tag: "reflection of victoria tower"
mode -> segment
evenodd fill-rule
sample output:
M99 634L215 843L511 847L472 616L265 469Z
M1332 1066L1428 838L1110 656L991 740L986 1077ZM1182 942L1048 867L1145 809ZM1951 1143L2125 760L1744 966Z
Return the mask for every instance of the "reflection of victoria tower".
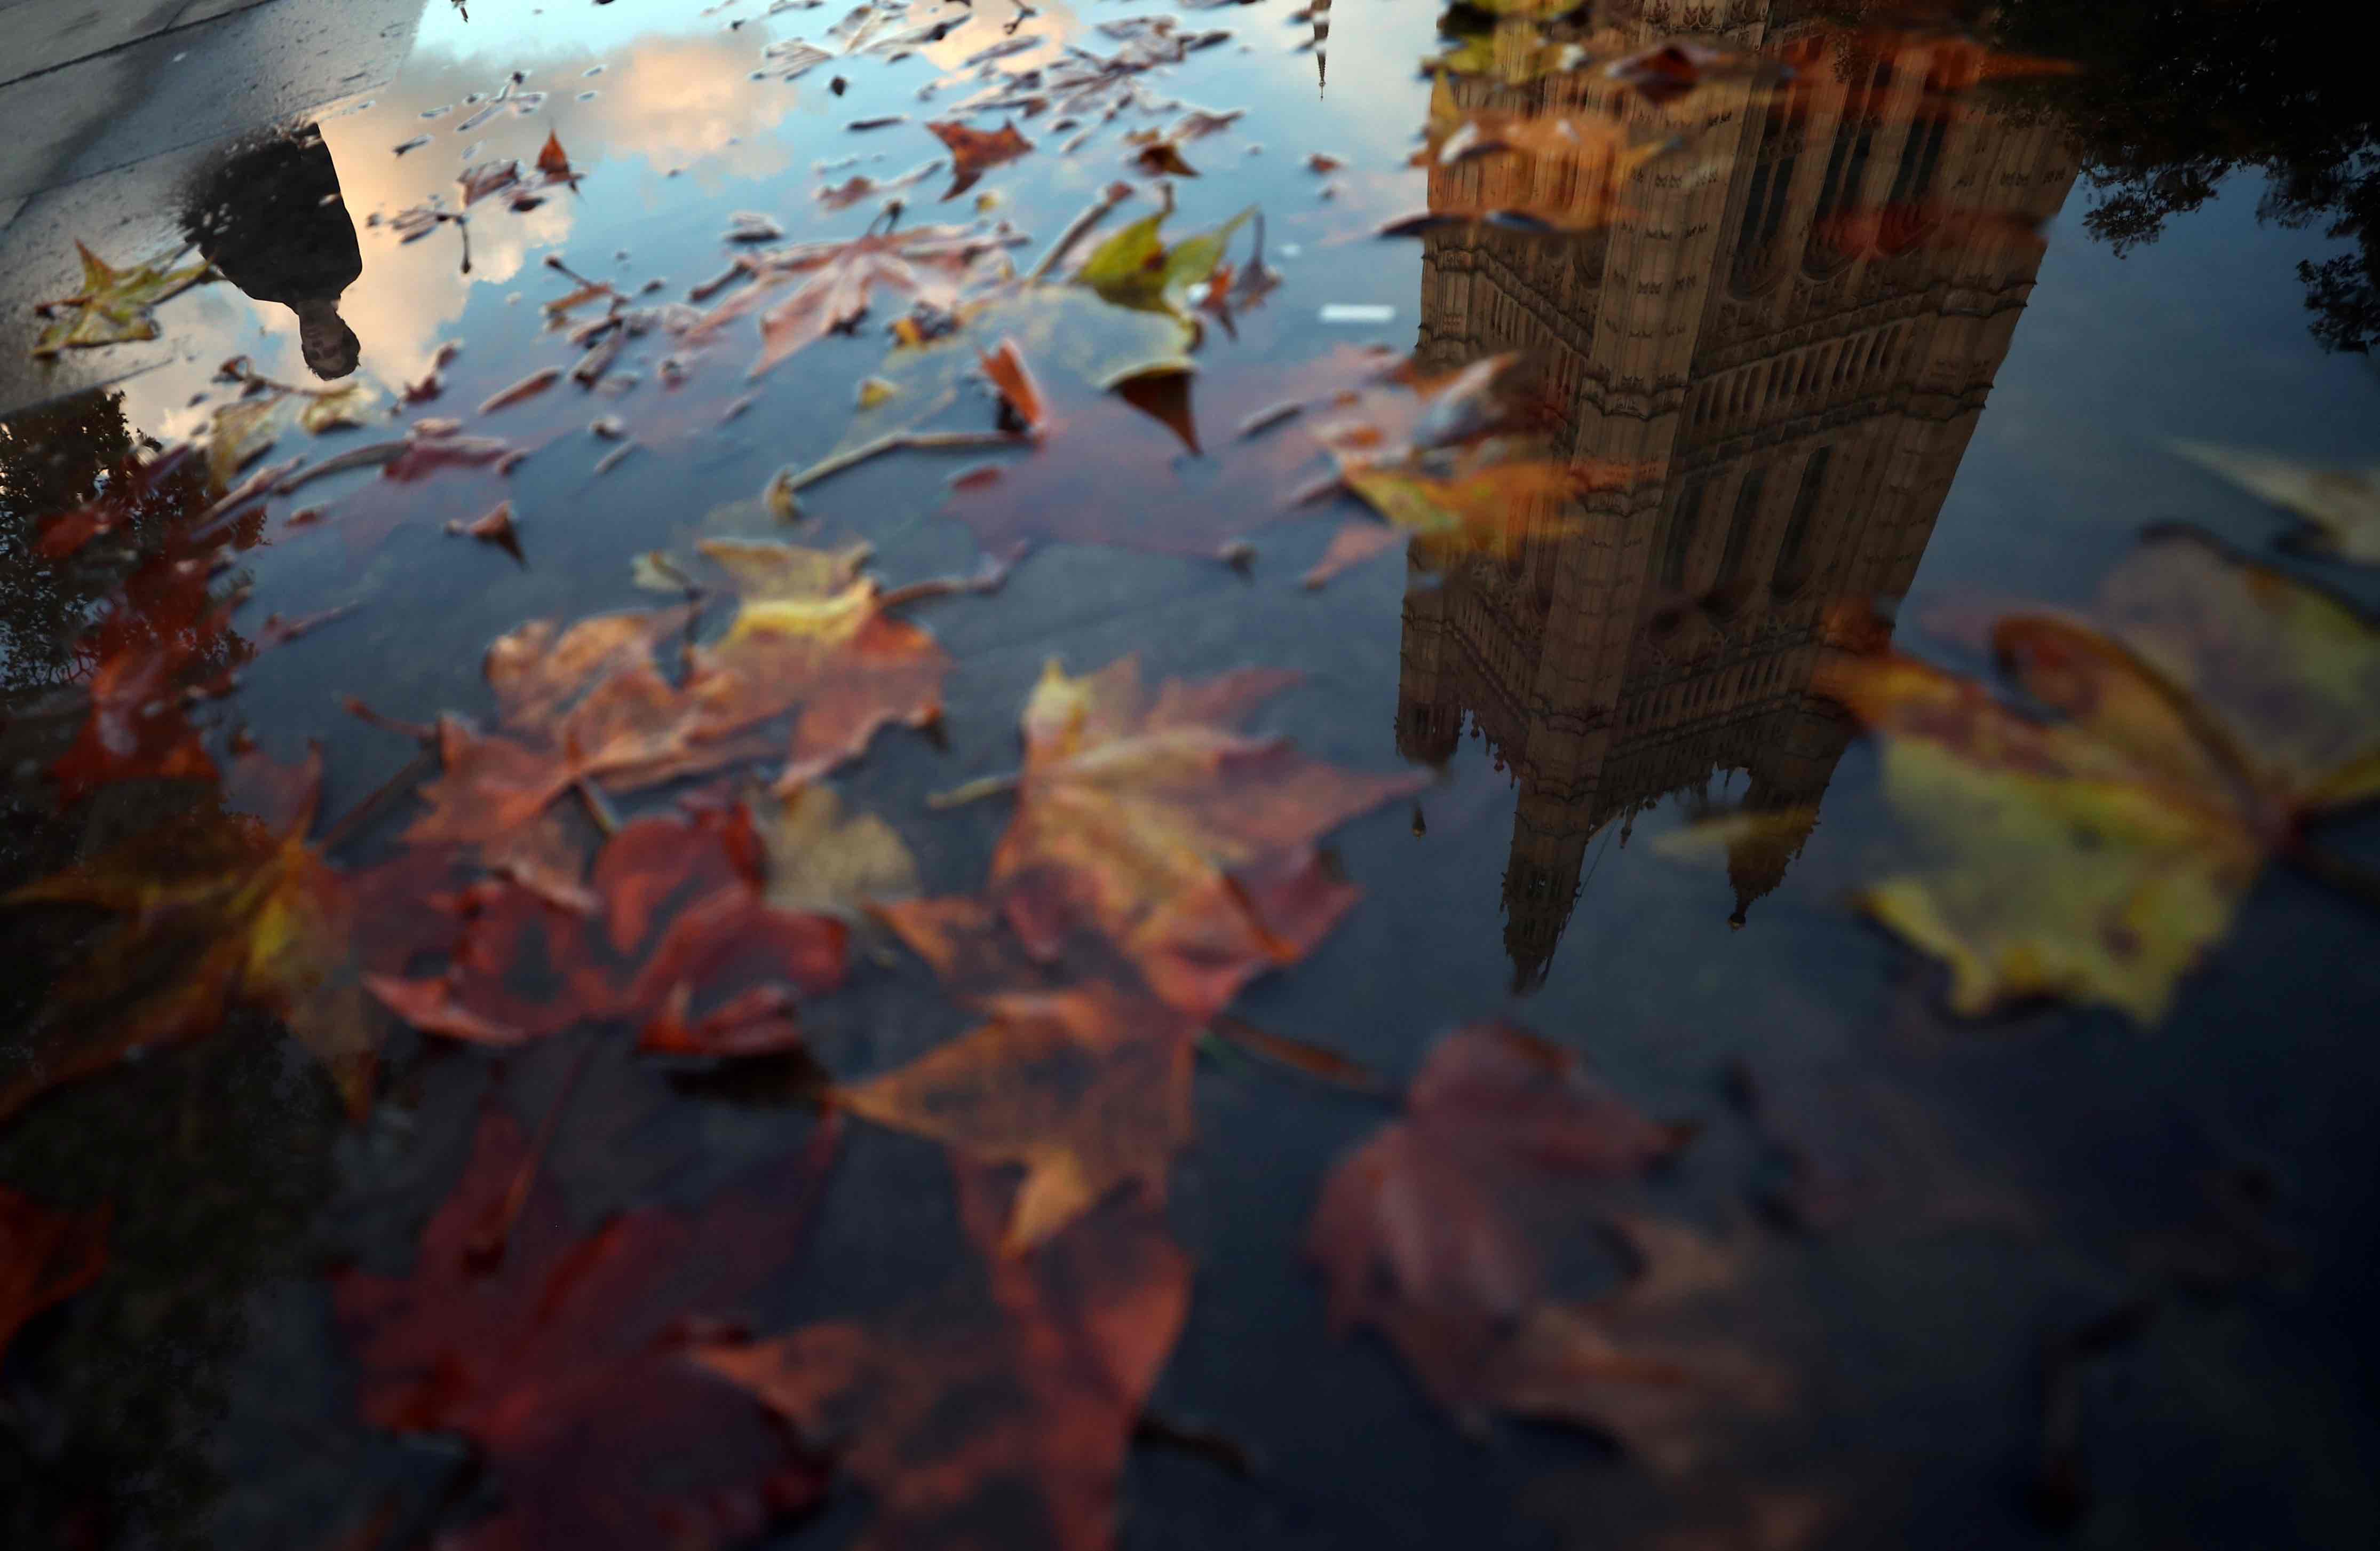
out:
M1510 349L1528 354L1563 410L1563 453L1649 470L1626 490L1591 495L1502 555L1457 561L1434 587L1416 578L1405 606L1398 739L1409 756L1439 762L1455 749L1466 712L1521 788L1504 891L1508 946L1523 987L1540 981L1574 900L1590 839L1669 793L1701 794L1714 771L1744 771L1748 808L1815 808L1852 730L1833 706L1808 692L1830 600L1897 596L1908 588L2030 291L2041 253L2028 228L2061 207L2076 166L2055 127L2016 125L1972 92L1983 51L1961 39L1841 34L1794 21L1791 4L1728 6L1647 6L1616 30L1623 50L1686 33L1791 67L1786 79L1716 83L1659 109L1591 68L1511 88L1473 77L1451 84L1462 106L1542 115L1608 115L1683 143L1616 184L1609 152L1483 157L1429 173L1434 209L1524 209L1553 219L1617 203L1614 219L1576 236L1455 227L1426 238L1419 358L1436 371ZM1742 909L1777 885L1800 843L1790 837L1739 848L1730 864Z

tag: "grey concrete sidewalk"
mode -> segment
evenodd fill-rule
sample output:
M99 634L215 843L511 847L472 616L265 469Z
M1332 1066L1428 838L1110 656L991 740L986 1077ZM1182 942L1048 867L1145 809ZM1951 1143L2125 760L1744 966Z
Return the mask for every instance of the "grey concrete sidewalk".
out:
M178 247L177 194L210 149L231 138L367 90L389 78L408 54L426 0L0 0L0 413L144 370L170 356L170 341L74 354L54 364L27 360L35 300L72 292L79 276L73 244L78 238L118 261L146 259Z

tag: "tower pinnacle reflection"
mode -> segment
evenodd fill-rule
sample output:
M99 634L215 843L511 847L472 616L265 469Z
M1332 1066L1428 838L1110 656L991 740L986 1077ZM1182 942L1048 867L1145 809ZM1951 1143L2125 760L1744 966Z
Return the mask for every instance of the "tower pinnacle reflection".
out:
M1728 8L1645 5L1597 32L1597 54L1648 48L1680 36L1790 67L1782 80L1712 84L1660 108L1594 68L1509 87L1477 76L1445 83L1460 108L1542 116L1600 115L1682 144L1630 174L1591 136L1577 153L1492 154L1430 169L1431 208L1617 211L1590 230L1548 237L1475 224L1426 237L1418 359L1431 372L1516 349L1536 362L1567 456L1646 470L1628 489L1591 494L1498 556L1469 556L1412 580L1404 610L1398 738L1409 758L1446 760L1468 721L1521 788L1503 892L1507 946L1521 989L1540 983L1575 901L1589 841L1670 794L1701 794L1715 772L1743 772L1746 810L1815 809L1851 736L1849 722L1808 690L1835 600L1898 597L1909 587L2032 288L2043 248L2032 231L2061 208L2077 164L2057 128L2014 122L1973 92L1984 51L1965 38L1845 33L1803 18L1791 0L1742 0ZM1786 827L1730 857L1737 922L1780 882L1809 830Z

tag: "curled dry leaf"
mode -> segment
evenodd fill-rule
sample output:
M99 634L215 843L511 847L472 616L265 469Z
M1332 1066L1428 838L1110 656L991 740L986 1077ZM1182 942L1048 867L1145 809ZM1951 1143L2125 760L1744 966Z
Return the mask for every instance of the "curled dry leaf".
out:
M2047 723L2010 708L1979 686L1901 655L1846 660L1827 669L1819 683L1884 739L1887 791L1933 848L1923 869L1883 880L1862 896L1866 909L1904 938L1951 966L1951 1006L1972 1015L2022 996L2047 995L2114 1006L2148 1023L2163 1017L2179 977L2227 930L2239 902L2268 857L2300 849L2303 824L2380 792L2380 631L2348 605L2185 531L2155 535L2109 576L2089 623L2046 615L2001 619L1993 641L2015 683L2065 719Z
M1008 924L1035 958L1053 958L1078 928L1097 933L1132 961L1161 1001L1202 1017L1220 1009L1253 974L1303 958L1354 902L1354 889L1330 877L1312 842L1341 823L1422 785L1419 776L1371 776L1348 773L1302 756L1286 739L1250 737L1231 727L1294 679L1290 674L1247 670L1200 682L1168 681L1153 696L1142 689L1135 663L1129 657L1080 679L1050 663L1025 708L1026 765L1013 783L1018 807L992 859L991 890Z
M1039 433L1049 422L1049 410L1044 396L1021 349L1014 339L1003 336L993 348L978 357L985 374L998 389L1007 406L1029 432Z
M525 565L525 557L519 543L512 503L508 500L500 503L481 517L467 523L459 519L450 520L447 530L450 534L470 537L504 550L516 561Z
M0 1185L0 1360L4 1360L14 1338L33 1318L92 1285L104 1269L112 1210L104 1207L91 1214L50 1212L28 1196Z
M468 1168L424 1229L416 1266L403 1279L344 1271L332 1283L336 1322L356 1354L364 1418L393 1432L461 1435L502 1486L502 1508L441 1541L475 1551L539 1545L704 1551L745 1544L783 1515L810 1507L825 1486L820 1469L793 1451L758 1407L694 1366L682 1333L695 1318L733 1315L802 1248L801 1223L831 1165L837 1137L830 1119L807 1148L690 1218L650 1208L621 1214L579 1238L519 1126L492 1108L481 1119Z
M1566 1302L1548 1290L1548 1261L1581 1239L1581 1188L1630 1181L1678 1151L1692 1130L1646 1119L1587 1072L1576 1056L1507 1024L1479 1024L1451 1033L1435 1047L1407 1095L1405 1113L1338 1164L1326 1182L1308 1234L1308 1252L1324 1270L1334 1327L1372 1326L1392 1344L1433 1398L1472 1426L1494 1412L1562 1419L1602 1430L1667 1469L1692 1461L1696 1420L1713 1407L1769 1404L1778 1398L1776 1379L1720 1339L1681 1339L1677 1330L1689 1305L1733 1276L1732 1256L1698 1234L1618 1212L1588 1215L1619 1241L1624 1278L1618 1290L1592 1303Z
M955 198L975 185L989 169L1021 157L1035 148L1010 122L1004 122L997 131L980 131L956 119L929 122L926 126L952 153L954 177L951 187L942 197L945 201Z
M36 359L55 357L68 348L83 348L156 339L161 331L151 309L214 275L205 261L176 270L158 261L122 270L112 267L79 241L76 242L82 271L81 289L73 296L42 304L40 310L49 320L30 351Z
M26 1042L37 1055L0 1084L0 1117L53 1086L102 1070L137 1049L200 1038L213 1032L234 1004L276 1014L322 1063L353 1112L368 1101L374 1059L358 975L349 949L350 902L343 881L307 843L322 780L319 751L294 773L272 771L257 755L245 756L239 775L268 789L261 816L207 805L71 869L0 896L0 905L67 904L95 907L115 914L77 971L53 991Z
M1111 1551L1123 1466L1138 1413L1178 1338L1189 1301L1190 1263L1148 1213L1119 1203L1078 1223L1029 1257L991 1253L979 1274L874 1321L816 1324L762 1342L716 1342L698 1349L696 1360L720 1377L747 1389L819 1444L840 1443L842 1466L871 1491L875 1515L870 1545L961 1545L996 1551ZM997 1204L968 1200L968 1217L977 1240L990 1237ZM980 1186L964 1186L963 1197L990 1197Z

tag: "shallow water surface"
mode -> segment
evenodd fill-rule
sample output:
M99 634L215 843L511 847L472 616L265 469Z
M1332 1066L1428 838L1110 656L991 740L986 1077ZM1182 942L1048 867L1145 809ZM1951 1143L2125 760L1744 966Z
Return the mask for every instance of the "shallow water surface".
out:
M328 1546L2362 1545L2374 1534L2375 1020L2380 522L2374 464L2368 96L2293 8L1804 5L811 4L399 5L372 61L272 78L313 106L34 191L10 222L0 474L0 1520L11 1545ZM98 318L76 240L116 269L197 267L154 311ZM189 65L241 79L237 39L306 0L187 29Z

